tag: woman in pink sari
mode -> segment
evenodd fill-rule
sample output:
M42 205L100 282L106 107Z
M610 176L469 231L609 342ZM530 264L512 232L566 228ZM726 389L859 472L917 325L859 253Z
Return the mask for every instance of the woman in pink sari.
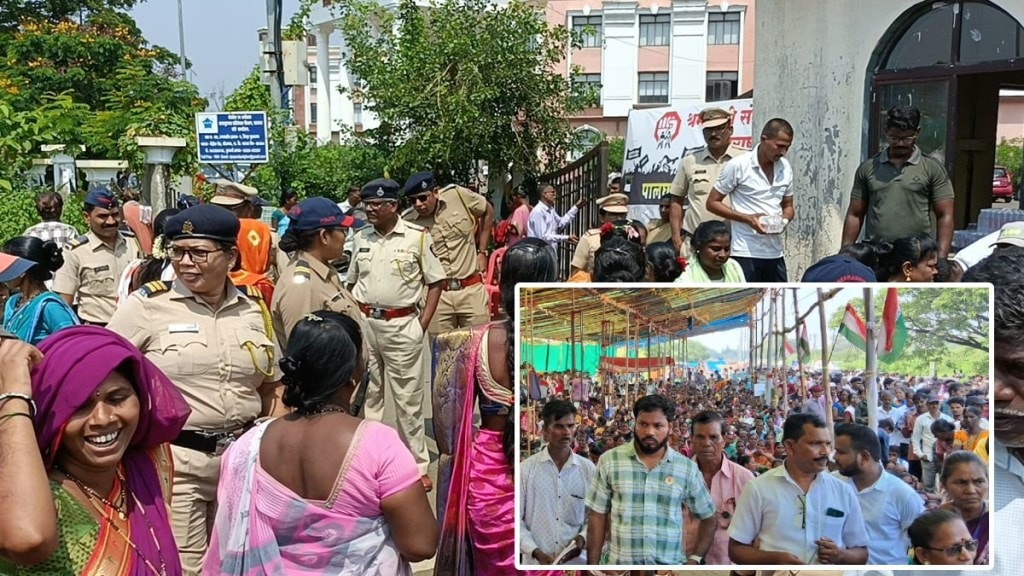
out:
M0 519L0 575L171 576L181 574L181 565L166 511L170 497L171 460L167 443L178 435L191 410L169 379L126 340L104 328L75 325L50 336L37 349L5 337L0 345L0 429L5 453L0 463L0 504L6 512Z
M333 312L321 311L308 315L296 325L289 337L289 356L281 361L285 383L284 403L295 410L294 414L256 426L231 446L222 458L218 495L219 507L202 573L239 576L317 574L364 576L411 576L410 563L433 557L439 534L413 457L393 429L381 423L357 419L348 414L350 397L365 370L360 329L354 320Z
M513 327L516 284L524 281L553 282L557 275L554 259L548 246L540 239L526 238L509 248L502 262L501 277L501 299L509 317L506 321L439 335L435 341L434 362L434 412L435 434L442 457L439 466L438 512L443 511L441 545L433 574L437 576L510 576L520 574L515 568L514 527L516 523L513 504L514 420L510 413L514 403L512 380L515 342ZM474 436L473 405L478 400L482 425ZM561 571L529 571L524 574L560 576Z

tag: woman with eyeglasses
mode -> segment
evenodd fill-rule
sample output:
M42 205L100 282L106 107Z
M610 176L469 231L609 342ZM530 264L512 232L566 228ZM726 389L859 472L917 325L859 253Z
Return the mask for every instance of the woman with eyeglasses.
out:
M939 508L956 513L964 520L972 540L978 541L978 549L973 564L988 564L989 516L987 507L988 487L987 468L981 458L972 452L964 451L955 451L946 457L940 476L940 483L950 500Z
M908 530L912 548L911 564L922 565L970 565L974 562L979 543L972 536L965 523L957 513L946 510L938 509L923 514L913 521Z
M198 575L212 527L220 468L220 454L261 416L283 415L278 359L270 317L260 292L254 288L238 288L231 283L227 274L240 265L236 240L240 226L238 218L222 207L208 204L192 207L167 220L164 233L168 241L166 252L177 277L174 282L152 281L122 301L107 327L125 337L173 381L193 410L181 433L172 441L173 475L171 520L185 575Z

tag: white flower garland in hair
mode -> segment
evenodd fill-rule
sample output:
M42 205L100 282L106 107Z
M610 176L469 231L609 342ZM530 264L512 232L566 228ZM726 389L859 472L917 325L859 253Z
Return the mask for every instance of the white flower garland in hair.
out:
M159 236L153 241L152 252L152 257L159 259L167 259L166 251L164 245L165 240L163 236Z

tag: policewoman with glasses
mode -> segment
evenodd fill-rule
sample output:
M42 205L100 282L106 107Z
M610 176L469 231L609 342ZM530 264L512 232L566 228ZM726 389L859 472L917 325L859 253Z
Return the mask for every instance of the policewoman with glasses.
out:
M107 327L128 339L174 382L193 410L182 432L171 444L174 470L171 511L171 521L185 575L198 575L214 518L221 454L231 442L262 416L277 416L286 413L281 398L278 358L269 314L257 289L234 287L227 275L240 264L236 240L240 225L236 216L217 205L199 205L186 210L168 220L164 232L170 243L165 250L177 276L174 282L155 281L145 285L120 305Z
M431 234L424 227L400 219L398 211L398 183L388 179L378 179L365 184L361 193L369 224L354 233L350 267L347 274L348 288L359 305L369 327L366 337L369 348L368 369L370 376L364 407L366 420L383 420L385 395L392 395L396 404L397 430L415 458L424 488L429 492L433 486L428 474L429 458L424 427L423 409L424 389L430 389L430 366L425 336L438 305L443 283L448 276L436 254ZM427 293L422 311L420 305L425 288Z

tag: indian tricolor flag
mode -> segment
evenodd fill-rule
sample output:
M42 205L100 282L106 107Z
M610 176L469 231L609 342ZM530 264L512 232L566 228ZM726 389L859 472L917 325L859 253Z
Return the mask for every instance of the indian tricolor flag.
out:
M884 337L880 337L878 359L884 362L891 362L899 358L905 346L908 334L903 315L899 305L897 288L888 288L883 310L883 327Z
M792 344L789 342L788 338L783 337L783 342L784 356L787 357L794 355L796 351Z
M866 350L866 340L867 334L866 327L862 319L860 318L852 304L847 303L843 320L839 330L842 335L852 344L862 351Z

